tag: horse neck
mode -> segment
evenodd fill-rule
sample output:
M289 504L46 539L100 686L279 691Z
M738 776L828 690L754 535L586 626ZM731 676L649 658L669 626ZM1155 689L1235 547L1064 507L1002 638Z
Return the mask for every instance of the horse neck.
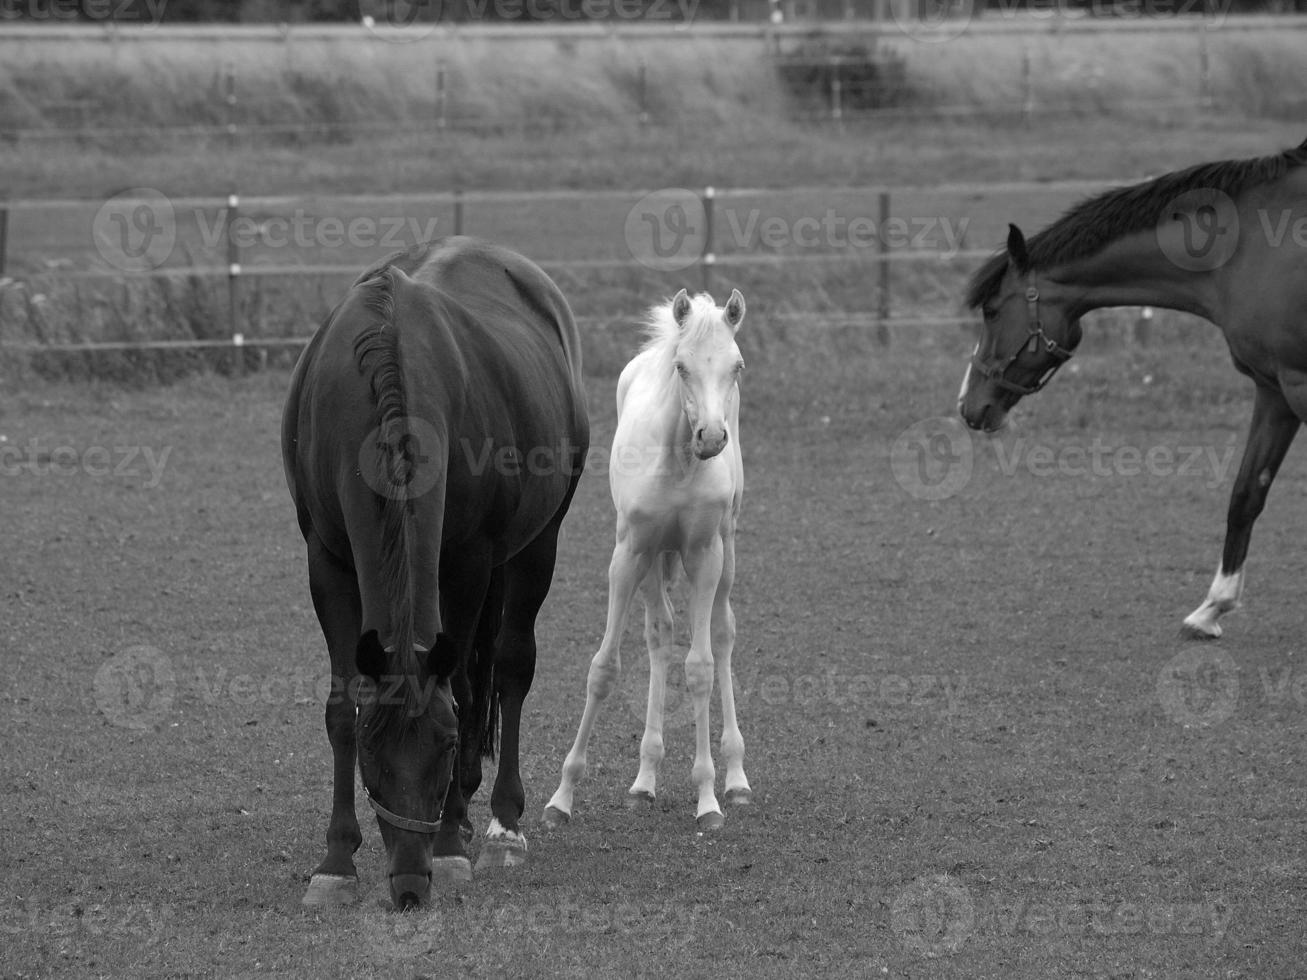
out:
M1165 255L1152 234L1135 234L1118 239L1093 256L1049 269L1042 274L1053 283L1056 292L1065 292L1069 316L1074 319L1092 310L1111 307L1148 306L1188 312L1218 323L1221 319L1222 270L1193 271L1182 268Z

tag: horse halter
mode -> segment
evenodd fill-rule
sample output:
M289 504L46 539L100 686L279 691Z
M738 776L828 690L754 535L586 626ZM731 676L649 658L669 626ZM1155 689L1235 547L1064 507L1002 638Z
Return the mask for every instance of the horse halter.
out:
M1071 358L1073 351L1059 344L1044 332L1038 309L1039 292L1035 286L1028 286L1026 290L1028 342L1019 346L1016 351L1000 364L993 366L986 365L976 353L971 360L972 369L980 376L991 381L1000 389L1022 396L1033 394L1045 387L1060 367ZM1006 372L1023 351L1037 352L1041 348L1056 360L1032 386L1023 386L1005 378Z
M364 781L363 789L366 800L379 818L398 829L427 834L434 834L441 829L439 814L436 822L401 816L388 809L375 799ZM447 757L456 758L457 750L457 742L447 750ZM457 700L451 697L450 701L456 713L458 709ZM454 764L450 762L450 779L454 778ZM358 710L356 705L356 718Z
M372 795L364 783L364 793L367 801L380 819L399 829L428 834L434 834L440 830L441 825L439 821L428 821L405 817L399 815L381 805Z

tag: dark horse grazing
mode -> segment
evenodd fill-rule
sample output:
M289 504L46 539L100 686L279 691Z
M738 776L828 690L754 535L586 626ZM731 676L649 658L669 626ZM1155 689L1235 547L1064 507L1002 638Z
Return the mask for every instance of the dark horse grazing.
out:
M1245 561L1251 532L1278 469L1307 412L1307 144L1262 158L1209 163L1102 194L1082 203L1028 241L1011 225L1006 248L975 273L966 302L983 310L984 324L958 398L961 415L971 428L995 431L1022 396L1039 391L1075 348L1081 337L1080 317L1092 309L1116 306L1156 306L1197 314L1216 324L1223 332L1236 368L1256 383L1250 434L1230 498L1222 559L1205 601L1183 621L1185 632L1198 637L1220 636L1219 616L1237 606L1243 587Z
M498 771L491 798L492 819L477 867L518 864L526 855L519 827L525 796L518 769L520 713L535 672L534 621L551 584L559 529L572 497L589 443L577 331L564 296L538 266L510 251L462 237L415 246L365 271L309 344L295 370L283 417L282 446L287 477L307 546L311 597L329 649L334 679L325 722L334 757L334 789L326 852L304 897L305 904L348 903L358 896L353 854L361 842L354 795L355 757L388 854L390 893L400 909L427 901L433 874L457 880L470 878L468 802L481 781L481 756L492 754L497 721L502 715Z

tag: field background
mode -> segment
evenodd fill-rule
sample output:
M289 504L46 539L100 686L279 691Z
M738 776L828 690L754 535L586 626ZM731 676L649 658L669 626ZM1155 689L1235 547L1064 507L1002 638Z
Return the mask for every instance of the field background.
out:
M603 714L571 826L546 834L537 822L579 718L587 663L601 635L612 518L604 474L588 472L565 528L555 587L541 619L538 677L525 716L530 865L514 874L486 875L415 916L384 909L380 840L370 817L359 859L366 899L355 909L307 912L297 904L325 832L330 777L318 686L328 670L278 456L276 428L288 376L280 366L237 379L198 361L6 359L0 406L0 457L7 528L0 733L7 747L0 804L0 975L18 977L688 976L1280 978L1300 973L1305 915L1303 560L1292 531L1307 519L1302 452L1291 452L1254 539L1245 604L1216 645L1182 643L1178 623L1202 598L1219 555L1225 503L1249 413L1249 385L1234 373L1211 325L1161 314L1142 343L1131 312L1094 317L1076 360L995 439L973 439L950 420L971 334L956 328L896 333L885 347L864 329L796 324L777 312L854 309L868 274L854 265L835 290L788 271L717 280L746 290L742 430L748 487L739 544L737 679L755 806L731 812L722 833L695 835L685 699L673 699L659 804L643 813L621 803L636 767L647 670L637 628L628 632L622 688ZM832 126L799 121L788 102L771 111L754 62L686 41L687 106L720 108L718 124L633 126L619 109L548 137L513 126L441 138L213 140L191 135L0 141L0 166L12 194L103 198L144 182L173 195L209 193L231 173L252 193L450 188L857 185L1138 175L1300 143L1301 121L1224 96L1211 110L1133 108L1127 96L1022 125L966 81L967 49L940 58L994 115L897 117ZM612 318L585 338L595 445L612 439L614 375L638 338L632 321L676 280L644 271L614 282L569 277L562 285L580 312ZM229 44L121 66L119 80L151 98L105 98L105 114L159 110L154 125L190 118L175 79L238 55L263 66L258 51ZM507 236L534 257L599 245L584 223L557 219ZM506 58L495 108L563 79L549 43L539 61ZM83 97L105 91L101 48L66 49ZM357 83L378 106L403 99L387 82L409 54ZM20 77L50 52L3 41L4 69ZM1149 91L1175 89L1176 79L1136 50L1131 59ZM575 78L604 77L623 57L572 55ZM1042 221L1071 201L1010 202ZM1000 205L982 203L976 220L1001 229ZM27 84L34 125L52 116ZM795 208L818 216L831 203L817 194ZM957 476L955 491L934 501L926 488ZM285 71L265 66L269 92Z

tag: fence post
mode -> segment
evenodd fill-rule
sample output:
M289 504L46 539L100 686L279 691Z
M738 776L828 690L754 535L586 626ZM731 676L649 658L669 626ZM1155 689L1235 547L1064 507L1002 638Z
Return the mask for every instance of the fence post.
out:
M878 303L878 316L877 339L882 346L888 346L890 339L888 323L891 311L890 294L890 273L889 250L886 228L890 215L890 194L888 190L880 190L878 197Z
M701 260L703 287L704 292L712 292L713 269L716 259L713 249L714 239L714 209L715 189L711 186L706 186L702 195L702 201L704 213L704 232L703 249Z
M464 204L463 193L461 189L456 189L453 193L454 197L453 206L453 235L460 236L464 234Z
M0 198L0 277L5 276L7 261L7 245L8 209L3 198Z
M236 91L236 79L234 67L230 62L225 67L225 75L223 84L226 121L226 131L230 144L234 150L237 132L236 115L237 96Z
M436 66L436 74L437 128L443 131L447 126L447 106L448 102L446 69L443 63L438 62Z
M1199 22L1197 29L1199 33L1199 75L1200 103L1204 109L1210 109L1214 101L1211 87L1209 41L1205 15Z
M239 244L233 230L238 219L239 197L235 191L228 195L227 242L226 254L228 269L228 329L233 347L235 373L244 374L244 358L243 354L244 338L242 328L240 309L240 281L241 269Z
M837 58L830 63L831 73L830 96L831 101L830 114L831 118L838 126L842 126L842 82L840 75L841 61Z
M1021 72L1022 99L1021 120L1023 127L1029 128L1032 121L1034 103L1032 81L1032 70L1030 48L1027 44L1023 46Z
M648 107L648 69L646 60L641 59L638 66L637 73L638 119L641 126L648 125L650 118Z

